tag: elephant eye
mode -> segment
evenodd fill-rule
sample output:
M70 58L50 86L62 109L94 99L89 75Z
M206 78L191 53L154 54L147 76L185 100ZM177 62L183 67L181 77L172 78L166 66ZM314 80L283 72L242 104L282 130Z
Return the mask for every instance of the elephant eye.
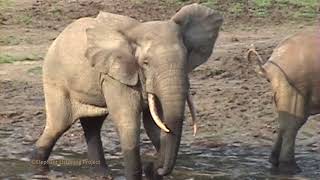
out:
M149 65L148 61L143 61L143 65Z
M144 59L143 57L142 64L144 66L148 66L149 64L148 58L146 56Z

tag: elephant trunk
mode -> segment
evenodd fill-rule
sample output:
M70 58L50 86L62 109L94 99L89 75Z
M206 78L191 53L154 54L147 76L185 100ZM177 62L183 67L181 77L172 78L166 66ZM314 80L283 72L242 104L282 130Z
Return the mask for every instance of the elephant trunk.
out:
M186 100L188 91L187 77L182 73L184 75L177 75L177 73L166 73L166 78L162 78L158 85L156 94L159 99L160 104L162 113L162 118L165 124L171 132L167 133L163 132L161 134L160 157L158 164L161 166L157 171L158 174L163 176L170 173L174 167L176 161L179 148L180 144L183 122L184 117L185 105Z

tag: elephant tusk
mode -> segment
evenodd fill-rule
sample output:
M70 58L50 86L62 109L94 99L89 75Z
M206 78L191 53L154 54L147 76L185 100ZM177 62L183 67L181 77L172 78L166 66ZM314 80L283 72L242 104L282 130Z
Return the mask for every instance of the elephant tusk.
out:
M154 95L149 93L148 96L148 102L151 115L154 121L158 127L168 133L169 132L171 131L163 124L163 123L158 115L155 102L155 97Z
M197 130L196 114L195 109L194 102L193 104L192 98L190 93L189 91L187 98L188 107L189 107L192 119L193 127L193 136L196 136Z

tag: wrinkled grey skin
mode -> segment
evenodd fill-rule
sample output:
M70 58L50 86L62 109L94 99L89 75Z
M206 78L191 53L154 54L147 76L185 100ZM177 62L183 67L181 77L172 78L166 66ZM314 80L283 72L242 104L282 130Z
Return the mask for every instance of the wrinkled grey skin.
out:
M277 138L273 147L269 161L272 163L276 170L282 173L292 173L299 172L300 170L296 163L294 155L295 142L296 136L298 131L310 116L320 113L320 53L319 49L320 45L320 30L314 30L312 31L307 31L296 34L290 37L279 44L268 61L260 69L262 74L263 74L270 80L274 95L274 100L278 113L279 126Z
M222 21L222 17L212 10L197 4L193 4L183 8L168 21L156 21L141 23L128 17L102 12L95 18L82 18L69 25L52 44L45 59L43 69L43 79L47 116L45 129L37 142L32 158L39 160L47 160L56 141L76 120L80 119L88 147L88 155L90 160L99 160L100 164L96 166L97 171L104 175L108 174L101 141L100 130L105 117L109 114L119 134L124 160L126 179L141 179L142 169L139 151L139 141L140 119L142 118L145 129L153 144L158 152L157 161L146 167L150 172L145 173L152 179L161 179L161 177L170 173L174 167L180 143L186 98L189 88L188 73L208 59L212 52ZM157 98L156 104L160 117L171 131L167 133L160 130L153 121L145 98L147 93L153 93Z

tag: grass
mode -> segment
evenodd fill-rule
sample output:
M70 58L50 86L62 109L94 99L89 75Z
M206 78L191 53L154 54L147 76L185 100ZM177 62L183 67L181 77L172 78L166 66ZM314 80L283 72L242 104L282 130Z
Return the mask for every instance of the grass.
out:
M10 0L0 0L0 10L8 7L12 5L12 1Z
M160 3L163 4L169 5L172 4L177 3L181 3L189 1L190 0L160 0ZM133 4L136 4L140 5L148 2L150 0L130 0Z
M17 59L12 56L5 54L0 54L0 64L11 63L12 63Z
M1 38L0 36L0 45L16 45L20 44L21 41L22 40L14 36L5 36L7 37L3 37Z
M7 36L1 36L1 33L0 36L0 46L11 46L18 45L23 43L28 44L33 44L34 42L33 38L28 36L15 36L11 35Z
M36 75L38 75L42 74L42 67L38 66L36 67L35 67L28 69L28 73Z
M28 25L32 23L32 17L28 15L20 15L20 17L19 15L17 19L18 21L18 22L23 24Z
M0 54L0 64L11 63L25 61L36 61L41 59L41 57L37 55L33 54L25 55L18 55L4 54Z
M289 20L297 20L301 19L308 20L315 20L318 14L319 14L318 10L320 7L320 0L200 0L200 3L213 8L220 11L226 15L230 17L240 17L245 15L249 15L250 17L263 18L267 18L273 15L277 16L277 15L281 14L281 18ZM189 0L175 0L179 3L192 2Z

